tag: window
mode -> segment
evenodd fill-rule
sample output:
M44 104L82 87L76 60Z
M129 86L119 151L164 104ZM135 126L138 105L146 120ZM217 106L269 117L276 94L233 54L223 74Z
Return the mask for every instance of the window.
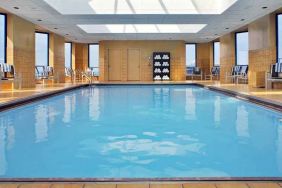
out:
M65 43L65 67L70 68L72 68L72 43L68 42L69 43Z
M97 34L106 33L151 33L197 33L203 29L206 25L207 24L78 24L77 26L79 27L87 33L99 33Z
M248 60L249 56L248 54L249 50L248 37L248 32L242 32L240 33L236 33L236 65L248 65L249 59Z
M186 67L196 67L196 44L186 44Z
M89 66L88 64L89 68L90 68L96 73L100 72L99 71L99 44L89 44Z
M42 33L36 32L35 35L35 57L36 65L39 66L48 66L49 64L49 34L47 33Z
M111 0L72 0L71 3L64 3L68 1L52 0L43 0L61 14L75 14L79 15L94 14L130 14L128 15L137 14L163 14L179 14L177 15L188 14L221 14L230 7L238 0L210 0L206 1L202 0L179 0L175 1L171 0Z
M278 14L277 17L277 57L280 63L281 62L282 64L282 14Z
M213 60L214 66L220 66L220 42L214 42L213 45Z
M6 40L7 42L6 37L6 15L4 14L0 14L0 63L6 63Z

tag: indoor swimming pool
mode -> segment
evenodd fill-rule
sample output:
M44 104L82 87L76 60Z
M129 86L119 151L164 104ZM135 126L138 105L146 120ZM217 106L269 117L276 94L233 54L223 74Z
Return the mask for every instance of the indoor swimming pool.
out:
M0 113L0 179L9 178L176 178L221 177L225 178L242 177L282 177L282 113L197 86L189 85L107 85L101 85L74 90L60 95L5 111Z

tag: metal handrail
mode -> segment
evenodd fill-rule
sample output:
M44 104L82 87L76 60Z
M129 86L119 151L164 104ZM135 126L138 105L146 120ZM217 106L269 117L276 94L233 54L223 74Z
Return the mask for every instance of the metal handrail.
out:
M80 73L83 79L84 76L89 82L89 84L92 84L92 77L88 75L88 74L84 72L80 72Z

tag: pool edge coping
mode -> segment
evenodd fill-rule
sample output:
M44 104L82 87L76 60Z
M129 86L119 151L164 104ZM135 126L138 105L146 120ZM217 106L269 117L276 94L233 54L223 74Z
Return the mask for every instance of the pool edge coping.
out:
M191 177L183 178L185 177L181 178L0 178L0 184L3 183L85 183L89 182L90 183L133 183L156 182L172 182L170 183L177 182L230 182L234 181L239 182L260 182L264 181L269 182L282 182L282 177Z

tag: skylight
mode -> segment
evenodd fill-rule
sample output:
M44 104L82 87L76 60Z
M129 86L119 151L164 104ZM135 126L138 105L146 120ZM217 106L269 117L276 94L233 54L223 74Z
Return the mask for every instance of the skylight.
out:
M196 33L203 29L206 25L207 24L88 24L84 25L78 25L78 28L79 27L87 33L139 33Z
M48 4L62 14L66 14L70 15L77 14L221 14L235 3L238 0L72 0L66 4L65 1L51 0L43 0Z

